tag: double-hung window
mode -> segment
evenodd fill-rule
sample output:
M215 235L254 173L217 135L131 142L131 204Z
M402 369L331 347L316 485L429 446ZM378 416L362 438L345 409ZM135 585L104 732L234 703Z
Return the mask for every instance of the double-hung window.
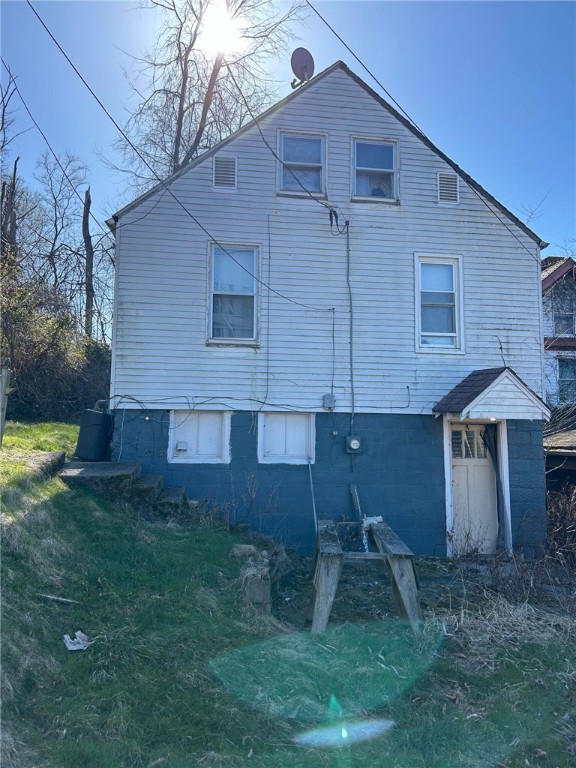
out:
M456 257L448 257L417 255L416 263L417 277L417 327L418 339L417 346L421 349L430 349L434 348L460 350L462 346L460 279L460 260Z
M281 162L279 187L281 191L305 194L309 192L313 194L323 194L325 190L324 177L324 136L283 132L280 135L280 150Z
M561 359L558 360L559 388L559 399L561 403L576 403L576 358L572 359Z
M211 340L255 341L256 337L256 295L257 249L253 246L227 245L222 246L213 244L211 248L212 265L211 276L211 290L210 325L209 336Z
M362 139L358 138L353 140L354 169L353 190L353 197L370 198L378 200L397 200L397 146L395 142L391 141Z
M576 302L571 297L563 301L558 309L554 311L554 332L555 336L574 336L576 332Z

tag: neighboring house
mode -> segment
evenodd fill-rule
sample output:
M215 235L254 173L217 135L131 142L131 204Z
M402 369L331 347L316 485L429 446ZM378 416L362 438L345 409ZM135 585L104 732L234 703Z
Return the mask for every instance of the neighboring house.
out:
M310 553L316 518L356 519L349 486L357 487L363 515L381 515L415 552L434 555L517 548L533 555L546 535L542 426L549 413L544 401L540 280L540 239L339 61L203 156L110 219L117 241L111 405L115 410L114 457L119 461L140 461L145 471L162 473L167 483L184 485L190 496L215 502L232 517Z
M576 403L576 264L572 258L548 257L542 261L542 285L544 320L544 333L546 396L548 403L553 406L563 406Z

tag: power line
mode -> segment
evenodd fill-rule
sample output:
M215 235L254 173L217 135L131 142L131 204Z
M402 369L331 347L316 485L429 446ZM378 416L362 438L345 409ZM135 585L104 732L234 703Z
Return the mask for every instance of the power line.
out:
M59 157L51 145L47 137L32 114L17 84L14 78L12 82L21 102L34 125L42 137L54 158L67 182L76 196L84 206L84 201L61 162ZM88 213L94 222L104 234L108 234L92 213ZM10 69L2 57L0 59L7 73L11 73Z
M322 307L317 307L300 302L285 295L268 285L248 269L227 250L191 212L186 207L172 191L168 185L160 178L144 156L127 135L88 83L57 40L29 0L25 1L52 40L97 103L127 143L137 155L158 182L179 206L207 236L212 242L220 248L245 272L250 275L253 279L276 295L292 304L314 311L332 311L332 308Z
M376 76L335 30L319 11L315 8L309 0L304 0L310 8L321 20L355 59L372 78L382 90L406 117L410 123L429 143L433 145L433 143L425 133L395 99ZM462 171L451 164L458 175L494 216L508 231L526 251L531 257L535 261L540 265L540 260L533 254L507 224L489 204L485 199L478 191L464 176Z
M314 195L301 181L291 168L285 164L278 154L270 144L266 138L262 130L258 119L254 114L242 90L235 77L231 68L227 62L223 60L232 81L239 93L254 124L255 124L263 142L273 156L291 175L306 194L314 201L329 211L331 233L334 234L332 230L335 224L338 236L347 232L348 221L344 227L340 227L338 221L338 214L335 208Z
M424 133L410 116L394 98L374 74L363 62L357 55L336 31L322 15L312 4L309 0L305 0L306 3L310 8L330 30L354 58L372 78L379 86L382 90L406 117L417 130L424 135Z

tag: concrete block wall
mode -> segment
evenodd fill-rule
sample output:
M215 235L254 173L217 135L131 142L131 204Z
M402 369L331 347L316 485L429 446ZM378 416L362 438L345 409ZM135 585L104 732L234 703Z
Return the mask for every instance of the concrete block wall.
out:
M318 518L357 520L350 493L350 484L357 485L363 515L381 515L417 554L445 555L445 499L442 422L432 416L369 414L356 414L353 431L363 444L359 455L346 454L345 439L350 433L350 414L317 413L316 418L316 456L311 472ZM259 464L257 460L257 413L234 412L231 422L231 464L176 464L167 462L169 412L157 410L120 410L116 412L113 459L120 461L140 461L144 472L162 473L167 485L184 485L191 499L205 499L222 508L232 521L249 523L254 528L306 553L311 553L314 542L314 521L309 469L307 465Z
M363 515L381 515L416 554L442 556L446 554L446 511L442 420L426 415L356 414L352 432L361 439L362 447L358 455L346 454L345 441L350 432L350 414L317 413L316 418L316 457L311 469L317 517L338 520L357 520L350 493L350 484L357 485ZM120 410L116 413L113 458L119 461L139 461L144 471L163 474L167 485L183 485L191 499L204 499L224 512L231 522L243 522L308 555L314 546L314 521L309 469L307 465L259 464L257 460L257 413L234 412L231 421L231 462L227 464L184 464L167 462L169 413L161 410ZM541 422L508 421L508 439L512 528L514 545L529 557L537 556L546 537L545 480Z
M545 462L543 444L543 422L524 420L509 420L507 424L510 483L511 520L514 549L531 558L541 556L547 533L546 505Z

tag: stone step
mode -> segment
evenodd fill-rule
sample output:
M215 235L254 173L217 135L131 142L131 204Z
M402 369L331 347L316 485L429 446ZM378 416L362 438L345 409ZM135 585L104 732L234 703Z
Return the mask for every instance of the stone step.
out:
M172 486L163 488L156 502L159 511L164 514L175 514L187 511L188 504L185 487L179 486Z
M140 501L148 503L153 503L157 500L163 489L164 485L164 479L162 475L146 474L139 477L134 487L134 490Z
M112 496L124 494L131 490L141 473L141 466L137 463L128 463L122 464L114 462L70 462L65 464L59 475L64 482L71 487L87 487L95 491L104 493Z

